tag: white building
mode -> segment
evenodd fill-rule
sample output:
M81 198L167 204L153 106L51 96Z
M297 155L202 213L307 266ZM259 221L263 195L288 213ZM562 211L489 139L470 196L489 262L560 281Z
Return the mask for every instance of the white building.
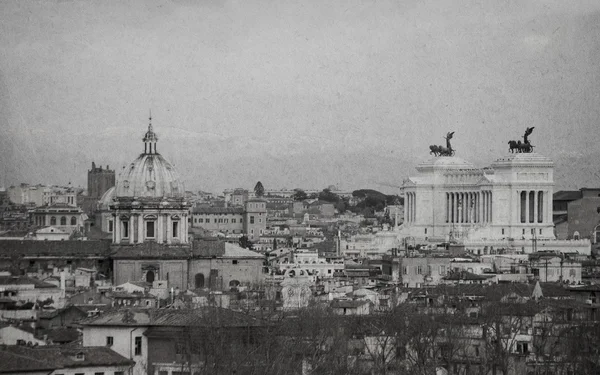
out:
M479 168L458 157L432 157L417 166L418 175L404 180L403 187L405 201L404 222L400 229L400 236L414 239L418 242L444 242L453 241L464 243L466 247L482 249L487 246L498 248L508 248L524 252L546 249L575 251L590 254L590 241L556 241L552 217L553 176L554 164L549 158L535 153L513 153L498 159L488 168Z

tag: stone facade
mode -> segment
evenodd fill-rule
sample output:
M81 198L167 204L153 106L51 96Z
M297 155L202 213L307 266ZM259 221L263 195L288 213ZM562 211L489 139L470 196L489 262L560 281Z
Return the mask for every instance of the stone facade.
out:
M546 157L533 153L517 153L508 155L495 161L490 168L480 169L457 157L440 157L431 159L416 167L419 174L404 181L405 206L403 232L406 237L414 237L418 239L446 241L466 237L472 239L479 238L494 239L523 238L554 239L552 215L553 171L553 162Z

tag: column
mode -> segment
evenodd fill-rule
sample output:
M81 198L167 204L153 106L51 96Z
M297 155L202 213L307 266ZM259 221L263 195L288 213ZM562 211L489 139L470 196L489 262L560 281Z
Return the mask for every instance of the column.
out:
M449 209L450 205L449 198L449 193L445 193L445 207L446 223L449 223L450 221Z
M172 242L171 227L172 227L170 214L167 217L167 230L166 234L167 240L167 244L171 244Z
M546 208L545 212L547 216L546 217L545 222L547 223L551 223L553 222L552 215L552 195L550 195L548 191L545 191L544 194L547 198L546 199Z
M114 217L113 237L113 241L114 243L118 243L120 242L121 228L121 223L120 218L118 214L115 214Z
M143 243L144 241L145 236L144 229L144 224L143 215L141 214L140 213L137 217L138 223L137 221L138 231L138 243Z
M163 223L162 216L163 215L159 214L157 216L156 226L155 231L156 229L156 234L155 234L157 242L160 243L164 242L163 241Z
M539 204L538 199L538 192L534 190L533 192L534 206L533 214L533 218L532 222L535 223L538 221L538 209Z
M466 221L466 209L465 211L466 203L466 193L462 192L461 195L461 223L465 223Z
M460 196L458 192L455 192L454 195L454 223L459 223L459 201Z
M491 190L489 193L489 213L490 211L489 222L492 223L493 221L493 193Z
M527 191L525 191L525 223L528 223L529 221L529 192Z
M129 219L128 224L129 240L129 244L134 244L135 242L134 232L133 230L135 226L134 223L134 219L137 219L138 215L131 215Z
M537 192L538 198L538 206L537 219L538 223L543 223L544 221L544 203L545 195L543 191L539 191Z
M184 220L183 231L181 235L181 239L183 243L187 243L188 241L188 237L187 239L188 233L189 224L188 219L188 215L186 214L184 214ZM265 219L266 221L266 216Z

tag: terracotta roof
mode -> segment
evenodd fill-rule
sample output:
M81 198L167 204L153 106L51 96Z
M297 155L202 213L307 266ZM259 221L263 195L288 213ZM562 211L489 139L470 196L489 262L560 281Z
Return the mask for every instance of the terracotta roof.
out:
M190 257L191 253L190 245L180 244L182 245L171 245L161 244L154 242L146 242L146 243L130 245L112 245L112 258L117 259L150 259L186 259Z
M37 279L24 276L0 276L0 285L26 285L33 284L35 288L57 288L56 285L44 282Z
M0 373L11 374L30 371L43 371L67 368L95 367L106 366L130 366L135 363L106 347L84 347L68 348L44 346L33 347L19 346L3 346L0 352ZM79 353L83 354L83 359L79 360L73 359Z
M451 273L441 279L448 280L473 280L477 281L482 280L487 280L494 275L490 276L479 275L466 271L463 271L459 272L455 272Z
M10 258L16 256L21 256L25 257L30 256L40 257L47 256L74 257L108 257L110 250L110 242L106 241L45 241L23 240L6 240L0 242L0 258Z
M202 240L198 240L193 242L192 247L192 252L194 257L222 257L225 253L225 242L217 240L208 240L204 239Z
M47 338L56 344L67 343L75 341L80 338L79 331L75 328L58 327L52 329L44 330L40 330L37 336L40 337L47 335Z
M135 309L113 310L104 313L96 317L90 318L81 322L82 325L95 326L129 326L170 327L209 326L258 326L263 324L260 321L246 314L227 309L215 307L205 307L196 309Z
M223 256L225 258L255 258L262 259L265 257L258 253L241 247L235 244L225 243L225 252Z
M231 207L206 207L201 206L193 208L192 213L195 214L243 214L245 208L239 206Z

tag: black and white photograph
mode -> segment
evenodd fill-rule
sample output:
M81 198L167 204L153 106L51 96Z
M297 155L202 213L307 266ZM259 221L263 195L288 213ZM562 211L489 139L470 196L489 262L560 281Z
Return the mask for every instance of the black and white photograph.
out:
M600 0L527 0L0 0L0 375L572 375L600 373Z

